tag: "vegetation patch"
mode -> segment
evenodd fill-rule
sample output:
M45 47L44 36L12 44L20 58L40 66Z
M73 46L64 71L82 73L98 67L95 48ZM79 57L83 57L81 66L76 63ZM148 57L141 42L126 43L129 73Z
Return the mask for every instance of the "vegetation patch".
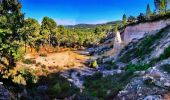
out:
M85 88L83 92L91 96L91 97L95 97L99 99L109 99L113 98L117 95L119 91L123 89L131 79L133 76L134 78L133 73L129 72L124 73L126 74L112 75L106 77L102 77L102 74L100 73L96 73L95 75L88 77L85 79L85 83L84 84Z
M21 61L25 64L36 64L36 61L33 59L25 59Z
M47 94L51 97L49 98L53 98L64 99L65 97L69 97L71 96L79 91L79 89L78 89L64 78L59 75L60 74L52 74L47 77L42 77L40 82L39 83L43 84L47 84L49 87L48 92L47 90Z
M159 31L158 33L154 35L150 35L142 39L140 43L138 44L140 45L135 45L137 46L130 50L126 50L128 51L122 56L121 56L119 60L122 62L127 63L136 58L141 58L141 59L146 55L150 53L151 53L151 50L152 52L154 48L152 47L154 43L160 39L162 37L163 37L164 34L162 33L165 33L170 27L170 26L167 26L167 27Z
M90 67L94 68L98 68L98 64L96 60L90 63Z
M169 73L170 75L170 64L167 64L160 67L160 68Z
M153 65L157 62L163 60L164 60L170 57L170 46L169 46L164 50L163 54L162 54L157 58L151 60L150 64Z
M148 69L149 67L150 69L150 65L148 64L136 64L138 65L132 64L128 64L130 65L126 65L128 66L124 68L126 69L124 70L133 72L138 71L143 71Z
M47 57L47 54L43 53L42 52L39 56L43 57Z

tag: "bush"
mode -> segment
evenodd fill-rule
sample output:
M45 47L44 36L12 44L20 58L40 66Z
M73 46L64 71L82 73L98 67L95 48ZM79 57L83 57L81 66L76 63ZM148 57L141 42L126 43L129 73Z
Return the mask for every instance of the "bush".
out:
M136 65L134 64L131 64L127 65L128 66L124 69L127 71L133 72L137 71L141 71L146 70L151 67L150 66L149 64L140 64Z
M47 92L48 92L49 96L52 98L65 99L63 98L69 97L76 93L78 90L78 89L69 82L68 81L68 80L58 75L52 75L51 77L51 75L47 77L44 79L42 79L40 80L46 82L43 84L48 84L49 88ZM41 83L43 83L42 81Z
M35 60L31 59L24 59L22 62L25 64L35 64L37 62Z
M164 51L164 53L160 55L159 60L163 60L169 58L170 56L170 46L168 46Z
M30 85L30 86L38 81L38 77L29 72L28 70L23 68L24 67L18 67L20 68L16 68L9 70L7 70L2 73L3 74L3 78L8 79L17 84L24 85Z
M42 52L39 56L43 57L47 57L47 54L43 53Z
M56 83L51 89L50 91L54 93L58 94L62 91L59 83Z
M165 71L169 73L170 73L170 64L167 64L160 67L161 68Z
M133 74L128 74L122 75L120 74L116 75L112 75L104 77L103 78L101 73L97 73L92 76L87 77L84 82L85 89L84 89L83 93L86 93L92 97L95 97L100 100L110 100L111 98L113 99L119 92L121 90L125 87L132 77ZM109 91L111 92L108 92Z
M24 52L23 48L20 48L17 50L18 51L13 54L16 60L21 60L25 54L25 50Z
M98 65L96 60L94 61L90 64L90 67L94 68L98 68Z

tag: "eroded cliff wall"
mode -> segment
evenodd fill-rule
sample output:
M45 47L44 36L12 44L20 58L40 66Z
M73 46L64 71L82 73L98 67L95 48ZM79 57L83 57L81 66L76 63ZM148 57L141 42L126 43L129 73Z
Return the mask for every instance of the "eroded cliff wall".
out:
M124 31L121 35L122 35L122 39L125 44L127 44L133 40L134 39L139 39L143 37L145 36L143 35L148 35L153 34L160 30L160 29L164 28L168 25L170 25L170 19L165 19L167 20L163 20L152 22L141 23L136 25L126 27Z

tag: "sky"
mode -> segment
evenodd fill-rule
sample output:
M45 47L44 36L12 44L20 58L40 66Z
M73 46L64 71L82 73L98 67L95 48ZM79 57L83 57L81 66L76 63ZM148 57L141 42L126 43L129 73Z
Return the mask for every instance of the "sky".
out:
M125 14L128 16L131 15L135 16L139 15L140 12L145 13L147 4L149 3L152 10L154 9L154 6L153 1L155 0L21 0L22 6L22 12L24 12L27 19L29 17L37 19L40 23L45 15L46 16L47 16L54 19L59 25L72 25L85 23L88 24L96 24L103 23L111 21L121 20L122 19L122 15Z

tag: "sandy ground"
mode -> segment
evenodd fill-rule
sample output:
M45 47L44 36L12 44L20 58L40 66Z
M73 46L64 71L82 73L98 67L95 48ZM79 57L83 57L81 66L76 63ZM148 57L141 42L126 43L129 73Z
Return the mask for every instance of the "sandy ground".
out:
M79 54L78 52L74 51L62 51L64 52L52 53L48 53L46 57L39 56L38 54L36 55L30 54L26 54L24 58L25 59L34 59L36 63L34 64L25 64L21 62L18 64L20 65L28 67L34 69L43 70L45 69L51 72L53 72L53 70L57 71L58 70L63 71L73 69L80 69L86 66L84 64L90 57L88 56ZM42 66L43 64L43 68Z
M72 51L65 51L67 52L56 53L52 53L47 55L47 57L40 57L40 56L36 58L36 62L39 63L43 64L47 66L62 66L60 67L65 66L82 66L84 62L88 59L88 57L83 55L80 55Z

